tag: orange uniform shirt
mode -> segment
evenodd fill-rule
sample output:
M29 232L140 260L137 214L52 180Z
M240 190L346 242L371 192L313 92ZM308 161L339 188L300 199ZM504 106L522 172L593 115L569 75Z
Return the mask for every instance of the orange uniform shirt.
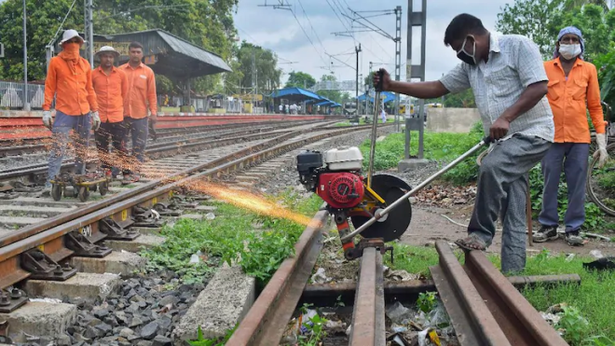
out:
M126 73L118 68L113 67L111 72L108 76L99 65L92 73L92 81L94 89L96 93L99 107L99 115L102 122L106 122L115 123L123 121L124 117L129 115L129 106L127 102L128 82Z
M554 143L590 143L590 133L587 118L587 109L589 111L592 122L597 133L605 133L605 127L596 67L592 64L579 59L573 66L567 79L558 58L545 62L544 66L549 80L547 97L553 112L553 116L555 127Z
M128 83L128 102L130 106L130 117L134 119L141 119L147 116L148 105L152 115L157 115L157 103L155 77L153 70L149 67L142 63L137 68L133 68L127 63L119 67L126 72Z
M45 86L43 110L50 110L55 95L56 99L55 109L70 116L79 116L98 110L97 98L93 88L91 74L92 70L88 61L80 57L76 65L74 73L69 66L72 62L65 60L60 55L52 58L49 64L47 76L45 82Z

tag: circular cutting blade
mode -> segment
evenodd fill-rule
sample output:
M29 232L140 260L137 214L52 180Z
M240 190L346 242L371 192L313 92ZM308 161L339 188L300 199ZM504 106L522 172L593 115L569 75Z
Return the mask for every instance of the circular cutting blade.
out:
M383 221L377 221L361 233L361 236L365 238L382 238L386 242L401 238L399 237L407 230L411 220L412 213L410 200L406 199L405 201L393 209L391 211ZM372 177L372 188L381 198L385 200L387 206L403 196L411 188L403 180L391 175L376 175ZM352 216L351 220L355 229L359 227L369 220L369 217L359 216Z

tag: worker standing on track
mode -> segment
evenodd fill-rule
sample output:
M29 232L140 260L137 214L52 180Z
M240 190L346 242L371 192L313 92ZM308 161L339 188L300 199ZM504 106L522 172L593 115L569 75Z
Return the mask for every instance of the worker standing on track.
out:
M95 54L100 60L100 66L92 72L92 81L97 97L101 122L100 128L96 131L95 138L99 157L102 163L101 167L108 170L107 173L115 177L119 174L118 165L123 166L126 161L127 153L124 144L125 140L123 120L130 115L127 101L128 83L126 72L114 66L114 61L119 58L120 54L112 47L108 46L104 46ZM111 155L109 148L109 137L117 154Z
M586 114L588 109L595 129L598 149L594 155L599 155L599 166L603 166L607 159L604 116L601 105L600 90L596 68L593 64L583 61L582 55L585 47L581 31L572 25L561 30L558 36L553 59L544 63L549 80L547 96L553 112L555 127L555 140L541 163L544 179L543 202L541 212L538 219L542 227L533 237L534 242L544 242L558 238L557 228L559 223L558 206L558 189L563 165L568 189L568 206L564 217L566 240L570 246L583 245L583 240L578 233L585 220L585 198L586 180L589 162L590 133Z
M463 62L438 81L411 83L391 81L389 74L384 70L383 89L425 99L438 98L449 93L456 93L472 88L483 123L484 130L494 141L490 148L490 152L482 161L479 171L475 204L468 230L468 237L456 241L457 245L467 250L484 250L491 244L496 231L496 221L499 215L503 216L502 253L501 270L506 273L524 270L526 259L526 200L528 171L543 159L553 140L554 128L552 112L546 97L548 80L538 46L527 38L519 35L497 35L486 30L479 19L469 14L462 14L455 17L445 31L444 44L452 47L459 59ZM373 84L378 84L380 78L376 73Z
M129 46L129 62L119 67L126 72L128 83L128 102L130 109L130 115L124 119L124 124L126 131L126 138L130 133L132 140L132 154L138 162L134 163L135 167L129 172L125 170L124 175L130 175L123 180L127 183L139 181L140 164L144 162L144 156L148 135L148 120L152 122L152 126L156 123L157 111L156 84L154 72L151 68L142 63L143 53L143 46L137 42L132 42Z
M91 128L98 129L100 122L96 95L92 86L91 67L88 61L80 56L79 51L84 41L75 30L65 30L60 44L63 50L50 61L46 78L43 109L43 124L52 131L53 143L49 158L48 175L43 195L50 193L51 181L59 174L71 130L75 130L77 134L75 141L76 161L76 175L85 175L85 164ZM52 120L51 107L55 97L56 120Z

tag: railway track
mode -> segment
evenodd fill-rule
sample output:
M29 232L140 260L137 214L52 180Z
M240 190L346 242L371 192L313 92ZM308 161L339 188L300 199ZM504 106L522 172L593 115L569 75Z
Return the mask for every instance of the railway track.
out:
M209 149L248 139L265 138L276 135L276 131L293 128L299 126L319 124L319 122L307 121L301 122L269 123L254 126L246 129L244 124L242 126L228 125L226 129L210 129L204 133L191 130L182 135L175 135L160 141L149 141L146 151L147 156L153 159L200 150ZM47 165L45 156L40 156L37 163L7 168L0 171L0 182L13 179L28 178L33 182L38 182L46 176ZM65 171L74 167L73 158L66 158L61 168ZM34 158L28 156L19 159L29 163ZM98 161L91 159L87 162L91 166ZM91 150L89 157L96 157L95 151ZM330 122L320 122L322 126L328 126ZM4 160L15 160L15 157L6 157ZM0 158L0 163L4 159Z
M516 288L541 282L555 284L568 281L581 281L577 275L540 277L505 277L491 264L483 252L477 251L466 253L464 265L460 264L448 243L443 241L436 242L436 248L440 256L440 264L430 268L434 281L412 281L397 283L385 283L383 276L383 261L384 245L376 241L363 249L357 284L307 284L323 244L322 234L327 228L328 213L323 210L315 215L295 246L295 257L285 260L258 297L229 340L226 346L253 345L278 345L300 302L310 302L322 306L343 296L354 301L351 325L348 332L348 345L375 346L386 345L396 335L385 331L385 301L415 301L418 293L437 289L454 328L458 344L462 346L486 346L531 345L562 346L568 345L554 328L550 326L519 292Z
M14 285L30 279L37 279L63 281L75 275L77 270L70 265L68 260L73 257L104 257L112 251L104 246L104 240L125 241L129 242L141 236L131 228L151 221L152 209L163 215L174 212L181 202L174 198L174 191L185 190L209 180L243 171L290 151L320 140L364 130L369 131L369 126L346 128L325 128L307 125L288 131L282 131L272 138L233 144L215 155L209 155L201 161L196 161L195 157L184 157L191 162L189 168L187 162L177 162L176 158L167 162L175 168L173 172L161 170L157 167L151 167L161 178L139 183L129 189L111 195L102 200L76 205L69 203L72 207L63 206L64 210L58 210L63 201L55 202L43 200L33 201L27 198L1 201L0 207L25 207L20 209L38 210L38 214L48 212L50 217L18 229L0 233L0 301L0 312L12 311L23 305L28 299L21 294L12 294Z
M250 122L248 129L245 123L236 123L189 127L156 129L158 138L156 141L148 140L148 146L155 145L160 143L171 142L192 137L203 137L202 133L213 133L218 132L223 135L226 132L231 133L238 129L251 130L265 129L269 127L275 127L279 128L288 127L305 123L310 123L323 122L316 120L309 120L305 121L282 121L272 122L268 121ZM7 140L0 141L0 158L30 154L45 151L47 151L51 142L51 138L39 139L41 138L31 139ZM93 140L91 144L94 148Z

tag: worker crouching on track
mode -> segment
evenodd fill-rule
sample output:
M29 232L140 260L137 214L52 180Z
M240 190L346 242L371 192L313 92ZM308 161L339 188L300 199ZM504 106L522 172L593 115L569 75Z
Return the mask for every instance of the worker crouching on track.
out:
M131 168L130 176L124 180L128 183L138 181L139 179L140 164L144 162L144 156L148 135L148 120L155 124L157 111L156 84L154 73L151 68L142 63L143 53L143 46L137 42L132 42L129 46L129 62L119 67L126 73L128 81L128 102L130 109L130 115L124 119L127 139L130 133L132 140L132 155L136 158L135 167ZM150 114L148 117L148 109Z
M544 63L546 72L549 78L548 99L554 115L555 131L554 142L541 163L544 179L543 202L541 212L538 219L542 227L533 237L535 242L544 242L558 238L557 228L559 223L558 206L558 189L563 165L568 189L568 206L564 217L566 240L569 245L583 245L584 241L579 235L579 231L585 220L585 198L586 180L589 162L590 133L586 114L588 109L596 132L596 140L598 145L599 165L604 165L608 157L606 149L605 127L603 111L601 106L600 91L596 68L593 64L583 61L584 44L581 31L575 27L566 27L559 32L553 59Z
M96 144L102 168L107 170L106 173L115 177L120 174L118 166L124 166L126 161L125 138L123 121L125 117L129 116L129 107L127 103L128 82L126 74L124 71L114 66L114 61L119 58L120 54L113 48L109 46L104 46L95 54L100 60L100 65L92 73L92 83L97 96L101 125L95 134ZM115 150L113 155L109 152L109 137Z
M461 14L454 18L445 31L444 44L451 46L462 63L438 81L411 83L391 81L388 72L384 74L383 89L401 93L423 99L438 98L449 93L457 93L472 87L477 107L482 119L485 133L489 134L493 142L479 169L476 198L467 237L456 241L457 245L467 250L484 250L490 246L495 235L498 215L503 216L502 253L501 270L506 273L524 270L526 259L526 197L528 171L543 159L553 140L554 132L552 112L546 97L548 81L538 47L528 38L517 35L507 35L499 36L486 30L479 19L468 14ZM380 79L377 74L374 79L375 86Z
M91 127L96 130L100 124L96 94L92 86L91 67L88 61L79 55L80 47L85 43L75 30L66 30L60 43L62 51L50 61L45 83L45 95L43 107L43 124L52 131L53 144L49 158L48 176L45 185L44 195L50 194L51 182L59 173L71 130L75 130L77 134L75 141L76 161L76 174L81 175L85 174L85 164ZM53 121L50 111L54 96L56 113Z

